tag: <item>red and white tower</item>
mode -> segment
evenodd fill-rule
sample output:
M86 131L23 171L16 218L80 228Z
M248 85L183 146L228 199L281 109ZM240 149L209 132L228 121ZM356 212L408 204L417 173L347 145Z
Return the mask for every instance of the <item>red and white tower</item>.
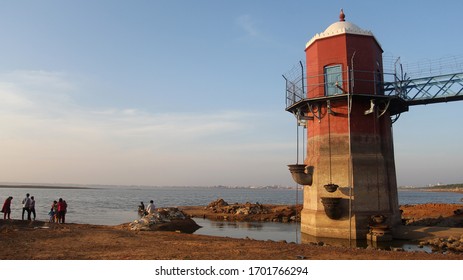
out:
M306 95L301 98L293 98L286 110L306 121L307 135L307 155L304 163L313 177L304 183L304 203L301 222L301 232L317 237L365 239L371 228L372 216L383 216L387 219L382 225L392 230L400 221L392 133L392 124L390 116L406 109L394 98L383 94L383 73L382 48L373 34L345 20L345 15L341 9L340 20L330 25L324 32L315 35L306 45Z

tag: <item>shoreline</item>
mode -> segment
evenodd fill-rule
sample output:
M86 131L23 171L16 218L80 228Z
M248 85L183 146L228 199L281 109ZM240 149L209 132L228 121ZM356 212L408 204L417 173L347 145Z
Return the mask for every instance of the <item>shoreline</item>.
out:
M51 224L44 222L31 222L14 220L6 221L1 220L0 225L1 245L0 259L7 260L153 260L292 260L300 259L315 260L462 260L463 255L452 253L445 254L436 253L392 251L370 249L341 247L316 244L301 244L271 241L262 241L243 238L242 239L189 234L176 232L160 231L130 231L124 225L114 226L102 226L83 224Z
M117 188L121 186L112 185L108 185L104 188L100 187L90 187L61 184L55 184L57 185L49 184L20 184L22 183L14 184L15 183L10 184L0 184L0 188L19 188L24 189L28 188L35 189L103 189L113 187ZM398 187L397 190L407 192L407 191L418 192L442 192L463 193L463 189L458 187L452 188L440 188L428 187L406 188ZM228 187L212 186L208 187L206 186L200 188L213 188L240 189L268 189L268 187L261 187L257 188L249 187ZM148 188L181 187L182 186L152 186ZM293 189L289 187L287 188L280 188L283 190Z
M398 191L409 192L440 192L459 193L463 193L463 190L460 188L455 188L451 189L447 188L398 188Z
M264 241L245 238L235 238L183 233L175 231L150 231L130 230L127 223L114 226L83 224L57 224L40 221L0 220L0 259L9 260L30 260L34 259L49 260L139 260L143 259L162 260L292 260L300 259L323 260L463 260L463 254L451 251L444 253L411 252L377 249L373 247L366 248L329 245L322 242L297 243L282 241ZM441 216L452 220L456 219L463 220L463 215L453 215L452 210L463 205L443 204L427 204L429 205L407 206L404 210L404 214L415 221L423 219L435 219ZM443 235L453 232L444 227L402 226L406 230L412 230L425 237L432 238L429 234L438 232ZM463 228L457 228L456 232L460 233ZM203 206L196 206L205 210ZM463 234L460 238L463 243Z

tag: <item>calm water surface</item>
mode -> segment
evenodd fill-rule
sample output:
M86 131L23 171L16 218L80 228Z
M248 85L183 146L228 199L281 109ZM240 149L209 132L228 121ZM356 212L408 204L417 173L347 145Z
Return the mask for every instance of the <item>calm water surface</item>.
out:
M36 197L37 220L48 220L48 213L53 201L62 198L68 202L68 213L66 219L68 223L83 223L109 225L116 225L133 221L137 218L137 205L144 200L145 206L150 199L154 200L157 207L164 207L198 205L206 205L215 200L221 198L230 203L238 202L243 203L247 202L273 204L289 204L302 203L302 191L291 189L256 189L244 188L240 189L193 187L153 187L149 188L131 187L104 187L106 188L83 189L50 189L0 188L0 198L1 204L10 194L13 198L11 218L21 219L21 202L27 192ZM237 222L215 221L200 219L194 219L202 228L198 230L196 234L223 236L239 238L247 237L260 240L285 240L289 242L295 242L300 241L299 224L289 224L253 222ZM439 192L427 192L399 191L399 204L419 204L431 202L436 203L460 203L463 194Z
M221 198L230 203L239 202L245 202L275 204L295 204L297 195L302 202L302 192L294 190L258 189L235 189L196 187L164 187L142 188L130 188L108 187L106 188L84 189L34 189L12 188L0 188L0 199L2 203L10 195L14 197L12 204L12 218L21 218L21 202L27 192L35 196L38 219L43 220L49 219L47 215L53 201L62 198L67 201L68 207L67 221L71 223L84 223L110 225L116 225L132 221L137 218L137 207L142 200L146 204L153 198L157 207L167 207L201 205L207 205L212 201Z

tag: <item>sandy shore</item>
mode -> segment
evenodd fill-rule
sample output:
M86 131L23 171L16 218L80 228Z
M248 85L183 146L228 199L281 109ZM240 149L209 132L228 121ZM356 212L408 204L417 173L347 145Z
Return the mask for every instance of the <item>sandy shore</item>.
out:
M454 259L459 260L463 259L463 254L451 253L444 254L440 253L410 252L314 245L310 244L297 244L280 242L205 236L175 232L145 231L129 231L127 225L111 226L103 226L80 224L52 224L37 221L33 222L12 220L8 221L0 220L0 259L19 260L39 259L52 260L66 259L71 260L139 260L143 259L160 260L202 260L207 259L216 260L294 260L298 259L321 260L446 260ZM463 205L450 205L444 206L436 204L432 207L417 207L415 212L412 206L407 206L407 215L414 218L425 217L436 215L446 215L452 219L458 218L450 211ZM427 216L425 209L429 210Z

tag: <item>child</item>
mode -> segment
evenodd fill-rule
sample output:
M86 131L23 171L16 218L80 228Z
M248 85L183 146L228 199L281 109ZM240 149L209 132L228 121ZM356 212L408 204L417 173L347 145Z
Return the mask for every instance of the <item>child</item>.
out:
M54 214L53 209L51 209L48 214L49 216L49 222L52 223L54 222Z
M57 207L57 203L58 202L54 201L48 214L50 218L49 217L49 222L52 223L56 222L56 217L57 213L56 209Z

